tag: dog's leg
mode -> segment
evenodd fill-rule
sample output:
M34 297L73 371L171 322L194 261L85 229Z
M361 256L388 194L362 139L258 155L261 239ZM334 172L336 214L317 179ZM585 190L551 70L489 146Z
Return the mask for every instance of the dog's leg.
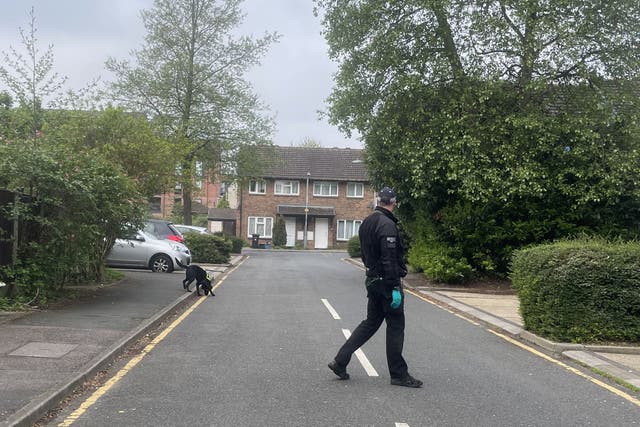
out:
M192 279L188 281L185 288L188 292L193 292L190 290L190 286L193 281L193 279Z
M201 285L199 281L197 282L196 283L196 288L197 296L201 296L200 289L200 287Z

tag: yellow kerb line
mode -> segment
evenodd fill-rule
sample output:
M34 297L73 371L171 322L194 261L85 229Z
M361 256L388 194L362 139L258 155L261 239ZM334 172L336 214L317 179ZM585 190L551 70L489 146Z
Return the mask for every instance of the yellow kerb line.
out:
M512 338L505 335L489 329L488 331L499 337L550 362L551 362L579 376L584 378L597 385L606 389L611 392L636 405L636 406L640 406L640 400L602 381L588 375L583 372L549 356Z
M439 308L476 326L481 326L480 324L467 317L461 315L443 306L436 303L414 291L409 289L405 289L405 292L410 294L422 300Z
M105 384L99 388L62 422L57 425L60 427L70 426L103 396L108 391L141 361L159 343L176 327L198 307L202 303L207 299L205 298L199 299L157 336L142 350L140 354L134 357L110 379ZM232 269L224 275L212 289L213 290L220 286L227 276L237 269L248 257L247 257Z
M519 347L532 353L546 360L564 368L569 371L586 379L601 387L638 406L640 406L640 400L614 387L586 374L581 371L547 355L510 337L487 328L488 331ZM428 303L435 305L440 308L472 323L479 326L479 324L469 319L435 303L411 290L407 290L405 291Z

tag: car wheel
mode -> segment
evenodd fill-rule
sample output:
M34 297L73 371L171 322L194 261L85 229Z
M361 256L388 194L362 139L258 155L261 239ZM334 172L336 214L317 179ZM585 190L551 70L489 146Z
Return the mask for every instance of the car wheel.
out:
M171 273L173 270L173 264L171 259L168 255L160 254L153 257L150 262L150 267L153 272Z

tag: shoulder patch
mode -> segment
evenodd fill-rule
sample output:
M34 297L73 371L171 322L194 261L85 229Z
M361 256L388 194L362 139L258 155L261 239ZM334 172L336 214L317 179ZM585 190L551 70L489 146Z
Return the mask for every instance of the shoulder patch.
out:
M387 237L386 238L386 247L390 249L396 248L396 237L394 236L389 236Z

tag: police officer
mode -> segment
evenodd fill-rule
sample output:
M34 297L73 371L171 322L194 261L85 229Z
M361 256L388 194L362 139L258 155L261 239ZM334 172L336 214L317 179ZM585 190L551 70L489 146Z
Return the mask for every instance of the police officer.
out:
M366 286L368 302L366 319L362 321L338 352L333 361L328 364L329 368L342 380L350 379L346 369L353 353L373 336L385 319L387 324L386 337L386 348L388 367L392 385L396 385L416 388L421 387L423 383L409 375L407 365L402 355L405 323L404 308L404 297L401 278L405 276L407 272L404 260L404 248L396 226L397 220L392 213L397 204L395 190L385 187L378 193L378 205L373 213L364 220L359 229L362 259L366 268Z

